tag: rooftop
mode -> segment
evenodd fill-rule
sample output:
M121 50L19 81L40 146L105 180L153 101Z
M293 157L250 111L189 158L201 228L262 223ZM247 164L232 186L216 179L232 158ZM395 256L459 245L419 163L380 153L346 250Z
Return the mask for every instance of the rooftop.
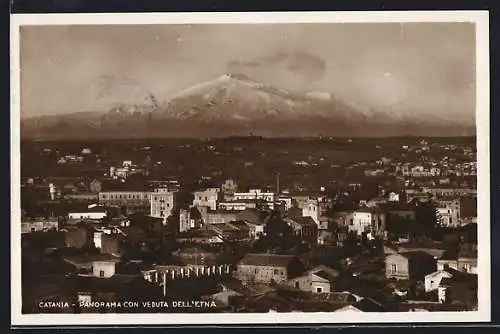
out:
M296 258L295 256L291 255L284 255L265 253L252 253L247 255L238 263L241 265L265 266L286 267L292 260Z

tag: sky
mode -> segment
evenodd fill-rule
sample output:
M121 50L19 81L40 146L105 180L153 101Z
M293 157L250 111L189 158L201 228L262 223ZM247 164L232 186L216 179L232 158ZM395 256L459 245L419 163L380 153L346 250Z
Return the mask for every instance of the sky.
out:
M20 32L21 116L26 117L74 112L103 110L117 103L138 103L150 92L161 101L191 86L220 76L228 72L244 74L252 79L284 89L300 91L328 92L340 99L361 109L386 110L401 114L420 113L425 116L438 113L452 117L473 117L475 110L475 30L473 23L312 23L308 24L230 24L191 25L23 26Z

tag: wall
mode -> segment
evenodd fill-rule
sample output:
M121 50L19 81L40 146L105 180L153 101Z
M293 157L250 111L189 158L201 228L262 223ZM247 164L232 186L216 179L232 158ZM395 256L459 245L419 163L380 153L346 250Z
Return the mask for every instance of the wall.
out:
M66 247L70 248L74 247L75 248L81 248L85 246L90 240L89 232L85 229L85 228L81 227L79 228L71 229L66 232L65 237L65 243Z
M94 232L93 236L93 240L95 248L100 249L102 246L102 240L103 232Z
M68 214L68 218L73 220L84 219L93 219L97 220L102 219L106 217L106 212L72 212Z
M352 217L353 221L352 220L352 225L348 226L350 231L354 231L359 235L360 235L364 232L369 232L371 228L372 222L372 214L369 212L354 212Z
M331 291L331 285L329 282L315 281L313 279L312 283L311 290L313 293L330 293ZM322 290L318 291L318 288Z
M217 210L218 191L215 190L217 189L210 189L210 190L194 192L194 198L192 204L193 206L200 207L207 207L211 209L209 210Z
M51 221L53 220L46 220L48 221L41 220L40 221L36 221L22 222L21 225L21 233L28 233L42 231L52 230L56 230L57 232L59 224L57 220Z
M389 278L404 279L408 279L410 274L409 269L409 264L407 259L401 255L397 254L387 255L385 262L386 264L386 277ZM394 263L397 267L395 273L391 268Z
M252 282L271 283L273 279L274 281L279 284L287 280L288 275L285 267L258 266L243 265L238 265L237 270L237 274L239 279L245 282Z
M114 276L115 272L115 262L109 261L94 261L92 265L92 269L94 277L99 277L108 278Z
M108 191L99 193L99 204L107 206L116 206L120 207L125 206L127 209L127 213L140 212L150 212L150 191Z
M150 210L150 215L157 218L168 217L170 216L174 205L174 193L165 191L166 192L156 191L151 193L150 204L151 205Z
M190 228L190 214L189 210L182 209L180 210L179 219L179 232L183 232L189 230Z
M443 271L437 271L437 272L426 275L424 280L425 290L427 292L433 291L438 289L439 286L442 279L442 278L446 277L449 278L453 276L449 272Z
M458 270L467 272L468 273L477 274L477 259L469 258L459 258L457 262L458 268Z
M445 270L446 268L446 266L453 269L458 270L458 261L456 260L438 260L437 263L437 270Z
M111 235L103 234L101 238L101 248L100 250L102 254L109 254L120 255L123 251L119 237L115 235Z
M319 227L320 223L319 218L320 217L318 201L314 200L310 200L305 203L303 208L302 211L302 216L307 217L311 217L317 225Z
M212 213L208 213L207 216L206 220L206 224L219 224L228 223L236 220L237 214L235 213L222 213L214 212Z
M312 283L311 276L309 275L304 275L306 276L302 276L289 280L288 283L289 286L302 291L310 292L312 288Z

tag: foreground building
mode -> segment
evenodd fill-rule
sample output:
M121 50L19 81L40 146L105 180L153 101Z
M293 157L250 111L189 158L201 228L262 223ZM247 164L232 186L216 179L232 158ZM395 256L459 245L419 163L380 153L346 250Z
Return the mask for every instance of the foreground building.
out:
M292 255L283 255L264 253L259 253L257 254L248 254L237 264L237 275L238 279L245 283L264 283L269 284L274 283L279 284L285 282L290 278L298 276L303 271L303 265L298 258Z

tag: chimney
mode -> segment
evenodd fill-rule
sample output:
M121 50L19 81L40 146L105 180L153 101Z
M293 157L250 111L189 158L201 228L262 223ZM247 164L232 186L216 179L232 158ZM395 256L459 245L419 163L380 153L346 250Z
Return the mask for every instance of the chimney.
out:
M278 196L280 192L280 174L278 171L277 175L276 186L276 195Z

